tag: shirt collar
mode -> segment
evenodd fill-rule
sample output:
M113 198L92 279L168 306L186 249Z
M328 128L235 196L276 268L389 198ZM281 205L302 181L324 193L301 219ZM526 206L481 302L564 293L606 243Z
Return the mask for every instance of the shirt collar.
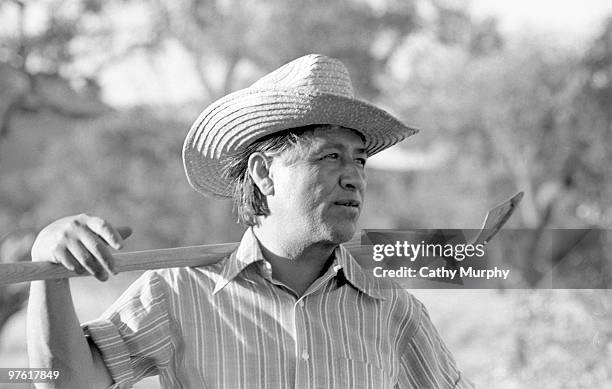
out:
M256 262L265 260L260 248L259 243L251 228L248 228L245 232L236 250L233 251L224 263L220 276L215 285L213 295L222 289L247 267ZM331 266L336 273L342 272L345 278L353 287L370 296L379 299L385 299L384 294L381 290L383 286L379 284L378 279L367 275L350 253L343 245L339 245L334 251L335 258Z
M213 295L223 288L247 267L253 263L265 260L260 248L258 241L253 232L252 228L248 228L245 232L236 250L233 251L224 263L220 276L215 285Z
M340 244L334 251L335 256L334 265L338 269L342 269L345 278L353 287L370 296L379 299L385 299L385 295L382 290L385 286L380 284L378 279L368 275L364 271L354 258L347 248Z

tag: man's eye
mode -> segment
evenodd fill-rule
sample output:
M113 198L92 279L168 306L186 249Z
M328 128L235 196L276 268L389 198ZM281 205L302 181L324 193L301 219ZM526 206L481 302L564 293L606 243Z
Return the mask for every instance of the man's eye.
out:
M337 153L333 153L325 155L324 159L337 160L339 158L339 154Z

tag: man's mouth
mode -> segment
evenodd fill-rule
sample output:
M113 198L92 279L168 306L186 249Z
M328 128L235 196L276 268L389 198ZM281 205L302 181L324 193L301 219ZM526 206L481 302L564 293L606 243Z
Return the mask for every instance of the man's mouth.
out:
M344 206L349 207L356 208L358 209L360 205L360 203L359 201L347 199L348 200L340 200L333 203L336 205Z

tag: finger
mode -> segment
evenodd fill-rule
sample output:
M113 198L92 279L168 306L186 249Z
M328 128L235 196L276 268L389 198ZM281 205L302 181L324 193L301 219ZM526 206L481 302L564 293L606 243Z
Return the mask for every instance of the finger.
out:
M79 275L87 273L87 271L75 258L74 261L75 273L79 274Z
M101 281L105 281L109 278L107 272L104 268L101 263L99 263L95 256L87 250L83 244L78 240L72 240L68 242L68 248L71 253L74 257L82 266L88 273L94 276Z
M80 263L76 259L66 247L62 247L55 250L53 254L53 257L56 262L61 264L68 269L78 274L84 274L86 271Z
M80 232L79 239L87 251L95 257L98 263L103 265L108 271L115 273L114 266L115 268L115 261L108 248L107 243L102 240L99 236L88 230L86 228Z
M124 238L122 236L111 224L102 218L90 216L91 217L87 217L86 222L87 227L105 241L107 244L116 249L122 248Z
M52 255L53 261L62 265L66 268L71 271L75 271L75 267L74 262L78 263L66 248L67 247L59 247L53 251Z

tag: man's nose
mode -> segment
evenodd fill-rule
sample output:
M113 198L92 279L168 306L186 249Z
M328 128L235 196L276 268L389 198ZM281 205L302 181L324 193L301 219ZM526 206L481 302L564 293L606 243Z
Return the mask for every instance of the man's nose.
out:
M366 185L366 181L365 172L362 167L357 166L354 162L350 163L344 165L340 180L340 184L344 189L353 190L357 190L361 191L365 190Z

